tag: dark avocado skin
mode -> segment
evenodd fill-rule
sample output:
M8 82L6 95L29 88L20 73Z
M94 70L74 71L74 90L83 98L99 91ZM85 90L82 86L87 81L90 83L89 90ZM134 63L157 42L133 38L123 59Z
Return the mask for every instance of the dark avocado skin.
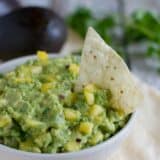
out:
M4 16L0 18L0 59L6 60L9 59L30 54L34 54L37 50L44 50L48 52L58 52L61 48L65 41L67 36L67 30L66 26L64 22L57 14L52 11L51 10L39 7L25 7L27 8L23 8L17 9Z

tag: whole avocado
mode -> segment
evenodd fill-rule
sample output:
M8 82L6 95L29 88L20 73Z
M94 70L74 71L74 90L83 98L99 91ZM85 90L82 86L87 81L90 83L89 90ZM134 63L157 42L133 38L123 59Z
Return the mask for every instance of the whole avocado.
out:
M67 29L65 24L63 20L55 13L51 10L45 8L37 7L23 7L25 8L20 8L13 11L8 14L1 17L0 20L0 59L5 60L12 58L26 55L30 54L34 54L37 50L44 50L48 52L58 52L61 48L65 41L67 36Z

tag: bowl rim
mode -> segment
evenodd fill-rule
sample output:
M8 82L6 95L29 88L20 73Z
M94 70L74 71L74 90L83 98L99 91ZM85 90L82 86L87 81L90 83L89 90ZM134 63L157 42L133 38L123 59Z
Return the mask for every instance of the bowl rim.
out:
M99 151L106 146L108 146L125 135L125 133L129 130L131 130L131 127L135 120L137 116L137 111L135 111L131 116L130 118L124 127L121 129L114 135L108 139L94 146L92 146L88 148L83 149L79 151L62 153L36 153L24 151L9 147L5 145L1 144L0 145L0 150L3 151L10 153L14 153L25 156L39 157L39 156L43 158L43 157L47 158L62 158L77 157L80 155L82 156L87 154L91 154L97 151ZM17 58L15 58L11 60L9 60L1 64L0 65L0 73L4 73L7 71L3 71L9 67L8 71L6 72L13 70L16 66L18 66L22 64L28 60L32 59L36 59L37 56L35 55L28 55L30 56L25 56ZM66 56L61 54L51 53L53 54L48 54L49 56L49 58L56 58Z

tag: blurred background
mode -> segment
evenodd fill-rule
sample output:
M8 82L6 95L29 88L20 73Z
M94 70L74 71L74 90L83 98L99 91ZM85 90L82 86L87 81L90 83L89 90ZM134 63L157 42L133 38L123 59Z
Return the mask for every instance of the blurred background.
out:
M62 54L81 54L81 50L85 34L88 26L93 26L106 42L110 44L124 59L130 68L139 78L157 88L160 89L160 0L82 0L81 1L75 0L42 0L44 1L36 0L0 0L0 57L2 62L9 59L34 53L38 50L45 50L49 52L59 52ZM21 9L26 6L29 9Z

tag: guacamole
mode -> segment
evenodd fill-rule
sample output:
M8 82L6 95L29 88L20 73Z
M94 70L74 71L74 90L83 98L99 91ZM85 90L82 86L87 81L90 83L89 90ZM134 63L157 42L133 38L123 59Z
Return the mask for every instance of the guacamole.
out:
M56 153L76 151L93 146L106 140L112 136L125 125L128 119L128 115L124 115L121 111L113 108L110 102L112 95L111 91L102 89L91 83L83 86L83 91L77 93L74 89L75 79L76 81L79 71L79 67L80 57L76 56L69 56L62 58L58 58L50 59L45 52L39 51L37 59L28 61L14 70L0 77L0 143L20 150L39 153Z

